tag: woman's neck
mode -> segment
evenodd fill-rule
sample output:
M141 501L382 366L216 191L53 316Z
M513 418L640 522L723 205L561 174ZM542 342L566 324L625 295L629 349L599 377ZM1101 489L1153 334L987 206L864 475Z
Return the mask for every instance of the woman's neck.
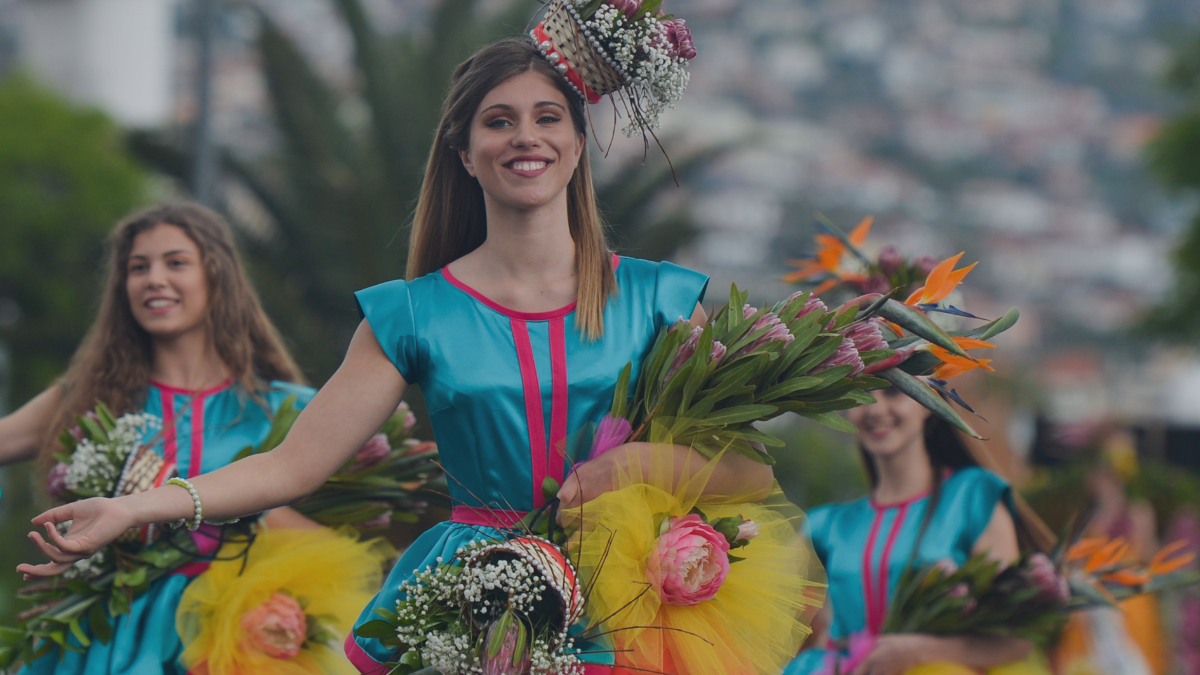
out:
M229 368L220 357L206 327L166 338L161 337L153 339L153 358L151 379L162 384L191 391L198 391L218 386L228 380L231 375Z
M885 504L905 502L920 496L930 491L933 484L934 472L922 440L918 440L899 452L884 456L871 456L875 466L878 482L872 492L872 498L876 503Z

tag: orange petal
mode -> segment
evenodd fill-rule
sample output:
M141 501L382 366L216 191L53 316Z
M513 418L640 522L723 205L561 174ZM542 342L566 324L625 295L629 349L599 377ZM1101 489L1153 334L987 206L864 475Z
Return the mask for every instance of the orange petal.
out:
M840 283L840 279L829 279L823 282L814 289L811 294L813 296L817 296L831 289Z
M954 337L953 340L957 345L965 350L981 348L995 348L994 344L974 338L964 337Z
M978 360L966 358L952 354L948 350L936 345L929 345L929 351L943 362L943 363L974 367L982 367L986 370L991 371L995 370L986 364L992 361L988 359Z
M1089 557L1108 543L1107 537L1095 537L1082 539L1068 549L1066 560L1071 562L1083 559Z
M1161 548L1152 559L1150 563L1152 567L1165 561L1169 556L1186 548L1187 544L1186 540L1178 540Z
M1192 551L1168 560L1163 560L1151 565L1150 572L1155 575L1165 575L1185 567L1192 563L1196 556Z
M905 301L904 304L912 306L918 304L920 301L925 289L925 286L922 286L914 291Z
M1126 568L1101 576L1103 580L1117 583L1129 587L1141 586L1149 582L1151 578L1149 574Z
M854 228L848 237L851 243L856 247L861 247L865 242L867 238L873 222L873 216L867 216L861 221L859 225Z
M933 374L934 379L946 380L954 378L977 368L983 368L987 370L994 370L987 364L991 363L989 359L983 359L978 362L968 362L965 364L958 364L944 363L936 367Z
M923 295L922 302L930 302L929 297L944 285L948 278L954 267L965 253L964 252L945 260L941 262L932 269L927 277L925 284L926 291Z
M903 329L898 325L889 321L884 320L884 323L895 333L897 337L904 337L905 333Z
M1089 573L1109 567L1124 558L1128 550L1128 545L1121 537L1113 540L1091 556L1086 563L1085 570Z
M933 288L931 283L927 282L926 287L931 290L927 291L924 302L935 303L939 302L951 294L962 282L965 277L978 263L974 263L964 268L951 272L939 287Z

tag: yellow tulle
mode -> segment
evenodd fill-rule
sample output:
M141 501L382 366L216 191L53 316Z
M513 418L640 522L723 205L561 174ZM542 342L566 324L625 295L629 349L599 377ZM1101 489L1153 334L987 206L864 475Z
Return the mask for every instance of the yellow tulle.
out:
M354 675L358 671L345 659L340 640L345 638L359 614L380 586L384 560L393 553L383 542L359 542L355 536L327 530L262 529L251 547L243 570L243 560L219 560L187 587L177 613L177 626L185 647L181 660L190 672L212 675L300 675L323 673ZM336 635L330 644L309 644L293 659L272 658L249 644L240 625L241 616L267 601L274 593L284 593L302 601L306 616L320 617L321 625ZM218 557L224 558L241 551L242 545L228 544Z
M576 544L580 570L585 585L591 634L606 633L614 643L617 664L633 672L649 671L693 675L754 675L781 672L810 633L811 618L824 601L824 573L806 537L797 534L804 514L784 499L777 487L765 503L744 503L749 495L702 495L716 461L694 471L677 470L674 454L668 450L652 460L631 461L629 469L620 473L617 489L585 504L575 515L583 520ZM693 507L699 507L708 520L738 515L759 524L760 535L732 554L745 559L734 563L715 598L689 607L664 604L646 579L646 560L657 542L656 515L686 516Z
M1051 672L1044 656L1035 652L1027 659L987 669L987 675L1050 675ZM960 664L945 662L935 662L921 665L906 671L904 675L979 675L979 671Z

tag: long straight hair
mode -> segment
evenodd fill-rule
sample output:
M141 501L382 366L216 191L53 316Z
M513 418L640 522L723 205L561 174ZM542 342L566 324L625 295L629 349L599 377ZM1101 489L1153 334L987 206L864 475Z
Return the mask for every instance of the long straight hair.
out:
M434 272L478 248L488 237L484 193L477 180L465 170L459 152L469 147L471 126L480 104L491 90L513 77L531 71L541 74L558 89L568 102L574 129L585 138L583 151L567 189L569 230L575 246L578 287L576 324L590 340L603 335L603 312L609 297L616 293L616 283L603 223L597 205L586 144L586 115L583 102L528 40L509 39L486 46L456 68L430 153L413 224L407 270L409 280Z
M268 381L302 382L302 376L272 323L268 320L239 260L228 227L216 213L195 204L181 203L157 206L134 214L116 226L110 235L106 285L99 312L62 381L63 398L42 443L41 460L46 464L60 448L56 435L76 418L102 402L119 416L143 406L153 362L152 336L135 320L126 288L129 260L136 236L161 225L178 226L198 247L209 289L207 326L216 351L239 386L255 399Z
M915 553L939 505L943 485L946 475L967 467L980 467L998 474L997 468L989 455L964 441L959 432L943 419L931 414L925 421L923 434L928 459L933 471L933 484L928 505L919 532ZM1013 501L1015 509L1014 518L1020 545L1024 548L1036 551L1050 552L1056 544L1056 538L1051 531L1021 497L1014 492ZM869 453L860 445L859 450L872 490L879 484L878 471Z

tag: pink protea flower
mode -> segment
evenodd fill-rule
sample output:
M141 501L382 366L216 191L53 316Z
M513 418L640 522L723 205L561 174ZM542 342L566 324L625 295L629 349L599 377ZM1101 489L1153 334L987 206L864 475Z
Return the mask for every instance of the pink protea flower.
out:
M815 311L819 311L823 314L828 313L828 308L819 298L814 295L808 298L798 313L796 318L801 318ZM788 305L805 291L799 291L788 297L784 304Z
M416 439L408 439L403 444L404 450L401 456L405 456L422 453L437 449L436 443L432 441L420 441Z
M1069 585L1064 577L1060 575L1049 557L1041 553L1031 554L1028 564L1028 575L1033 584L1040 590L1039 598L1047 602L1064 603L1068 601L1070 597Z
M626 442L632 433L631 423L623 418L615 418L610 415L605 415L598 426L589 455L590 460Z
M959 570L959 566L951 558L941 558L932 567L942 573L943 576L947 577L954 574Z
M372 468L379 465L390 456L392 449L385 434L376 434L358 451L353 464L350 468L351 473Z
M411 433L412 429L416 426L417 420L415 415L412 411L410 407L405 401L401 401L394 414L399 414L403 415L403 432L406 434Z
M887 276L877 274L869 277L857 285L861 293L868 294L874 293L883 294L887 293L893 288Z
M693 514L680 518L673 518L666 532L660 536L647 561L646 575L664 603L679 606L690 606L712 599L722 586L729 571L729 542L698 515Z
M835 367L845 365L854 366L848 377L855 377L864 370L865 366L852 340L844 337L836 352L829 358L812 370L811 374L816 374Z
M886 246L880 253L877 260L878 265L883 274L890 277L898 272L905 265L905 260L893 246Z
M668 52L673 57L681 57L687 60L694 59L697 55L692 36L685 20L681 19L659 21L664 31L664 36Z
M641 8L642 0L605 0L605 4L612 6L626 15L626 17L632 19L638 12Z
M53 498L61 501L66 499L69 493L66 483L66 476L69 469L69 465L62 462L57 462L47 475L47 479L46 488L49 495Z
M501 639L500 648L494 656L489 656L485 648L482 666L483 675L527 675L530 671L530 650L527 644L519 658L514 658L519 643L522 639L522 631L517 618L507 622L497 621L488 626L484 644L489 646L496 637L495 633L500 630L507 629Z
M970 594L970 590L967 584L963 583L958 583L949 590L947 594L950 598L959 599L967 598Z
M745 520L738 528L735 540L743 540L750 541L760 535L761 531L760 526L752 520Z
M872 320L852 324L841 331L844 336L852 340L858 353L864 352L888 349L889 347L880 330L878 322Z
M291 659L299 655L307 636L307 620L303 610L296 600L284 593L275 593L263 604L247 612L242 616L240 624L252 646L271 657L281 659Z
M68 430L69 434L74 438L76 442L81 442L84 438L84 433L80 425L76 424L71 426Z
M688 338L680 348L667 374L668 380L688 359L693 356L698 346L699 340L703 332L703 327L693 326ZM726 347L718 341L714 341L712 351L709 358L710 363L718 361L723 358L726 352Z
M917 260L916 265L923 275L927 276L940 262L938 259L931 256L923 256Z

